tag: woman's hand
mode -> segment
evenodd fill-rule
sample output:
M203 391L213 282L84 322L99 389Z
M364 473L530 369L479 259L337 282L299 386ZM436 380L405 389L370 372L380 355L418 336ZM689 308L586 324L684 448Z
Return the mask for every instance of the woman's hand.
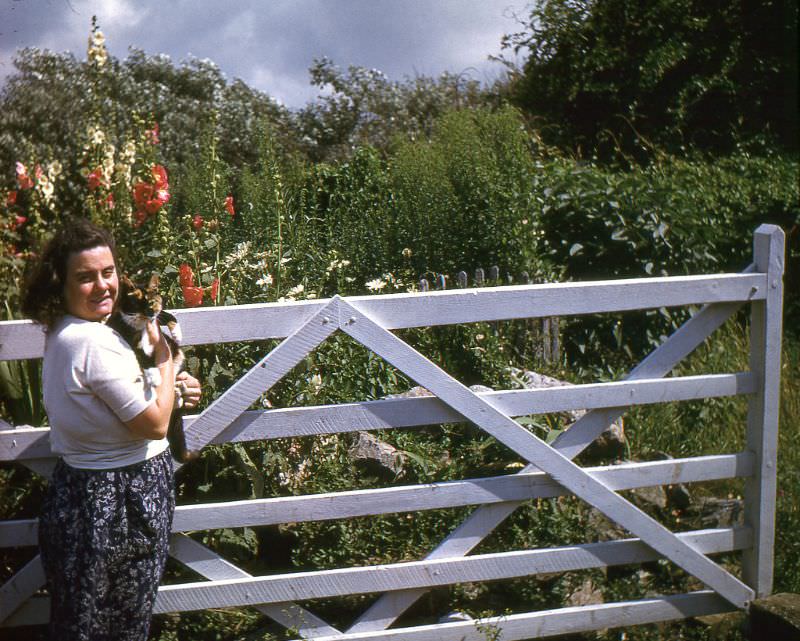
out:
M181 371L176 378L176 385L180 385L184 407L189 409L197 407L202 394L200 382L186 371Z

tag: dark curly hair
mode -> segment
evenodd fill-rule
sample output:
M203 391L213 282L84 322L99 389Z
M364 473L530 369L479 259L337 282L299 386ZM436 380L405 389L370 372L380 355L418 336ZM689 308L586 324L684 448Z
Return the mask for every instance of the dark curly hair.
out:
M22 310L25 316L44 325L49 329L65 314L64 303L64 286L66 282L67 262L70 254L102 246L108 246L118 266L118 261L114 239L111 233L83 218L73 218L65 221L46 244L39 257L39 261L34 262L26 280L22 300Z

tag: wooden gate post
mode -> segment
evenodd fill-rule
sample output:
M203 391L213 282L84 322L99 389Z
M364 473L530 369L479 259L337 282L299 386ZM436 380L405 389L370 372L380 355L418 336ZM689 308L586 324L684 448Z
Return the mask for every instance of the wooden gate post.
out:
M756 457L754 475L748 478L745 485L745 522L753 530L753 546L745 551L743 557L743 580L754 589L758 598L768 595L772 591L774 554L774 533L776 508L777 458L781 364L781 351L783 276L785 245L785 236L781 228L773 225L761 225L754 234L754 259L755 271L766 275L766 298L751 302L750 368L757 378L757 391L749 400L747 427L747 447Z

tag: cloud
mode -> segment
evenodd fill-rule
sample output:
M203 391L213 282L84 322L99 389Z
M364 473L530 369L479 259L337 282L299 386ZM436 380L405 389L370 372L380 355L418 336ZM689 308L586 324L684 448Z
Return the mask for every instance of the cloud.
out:
M92 15L97 15L111 53L123 59L132 45L151 54L164 53L177 63L192 56L213 60L230 80L237 77L292 107L301 106L316 95L316 89L308 85L308 69L315 58L326 56L342 67L356 65L379 69L395 80L420 74L435 76L446 70L457 74L469 70L478 80L492 75L487 56L498 53L502 34L517 28L507 16L508 0L408 0L400 3L393 0L240 0L234 3L205 0L28 0L8 3L0 12L0 78L11 72L10 59L17 47L37 46L59 51L70 50L78 57L83 58Z

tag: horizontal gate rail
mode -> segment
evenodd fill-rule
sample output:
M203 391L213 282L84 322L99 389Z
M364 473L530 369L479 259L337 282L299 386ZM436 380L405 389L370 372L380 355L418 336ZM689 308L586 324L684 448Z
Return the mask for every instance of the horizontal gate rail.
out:
M178 506L173 520L173 532L309 522L430 510L564 496L568 494L563 487L541 471L492 477L375 489ZM618 491L665 485L685 484L752 476L755 458L747 452L731 455L718 455L584 468L610 488ZM37 519L0 521L0 548L32 546L37 544Z
M516 474L405 486L179 506L176 510L170 554L206 580L160 587L155 612L250 606L306 639L371 640L485 639L494 629L505 639L523 639L704 615L747 607L752 598L770 593L772 582L784 234L774 226L761 226L756 233L753 265L741 273L487 288L183 310L176 311L188 345L274 339L282 341L200 414L185 418L189 448L228 443L469 422L509 447L525 464ZM615 312L677 306L703 306L680 328L620 381L530 390L473 392L422 356L389 330L438 325ZM422 560L254 577L182 532L333 520L477 505L476 509ZM489 582L542 574L647 562L662 559L672 561L712 589L625 602L525 613L455 623L388 629L428 589L466 582ZM747 445L744 452L583 468L571 461L631 406L743 395L748 400ZM330 405L251 411L253 403L336 331L347 334L426 389L430 395ZM530 500L572 495L582 498L635 537L551 548L471 555L472 550L521 505ZM617 492L645 487L734 479L745 479L745 521L742 527L672 533ZM745 304L751 311L751 350L749 371L670 377L672 369ZM0 627L45 623L50 601L36 594L45 582L37 556L0 587ZM0 419L0 461L18 462L46 476L53 463L48 429L9 425ZM44 333L30 321L0 322L0 360L41 358ZM347 630L340 630L315 615L302 603L357 594L381 594ZM587 412L549 445L538 438L511 417L582 410ZM0 549L36 545L35 519L0 520ZM742 580L716 563L708 555L742 551Z
M764 274L743 273L706 276L684 276L557 284L525 285L418 293L347 297L350 301L390 330L474 322L587 314L727 302L763 300L767 292ZM328 302L321 300L286 303L271 303L225 307L172 310L182 327L186 345L192 345L282 338L291 335L322 309ZM42 329L30 320L0 322L0 361L39 358L43 355L44 337ZM223 323L219 320L234 312L237 323Z
M264 440L368 430L402 428L464 421L463 417L434 396L402 398L333 405L246 411L211 442L218 443ZM749 371L732 374L721 374L577 385L545 389L481 392L479 396L507 415L520 416L588 409L608 408L722 397L755 393L757 381ZM49 428L14 428L9 427L0 431L0 461L33 459L50 456ZM198 417L188 415L184 420L184 427L189 431Z

